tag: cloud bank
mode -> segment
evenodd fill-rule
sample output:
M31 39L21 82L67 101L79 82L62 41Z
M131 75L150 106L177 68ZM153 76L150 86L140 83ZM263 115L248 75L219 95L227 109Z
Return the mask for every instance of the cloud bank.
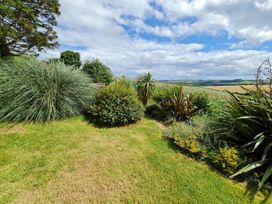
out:
M119 76L124 75L133 78L144 72L151 72L156 79L217 79L252 78L256 68L261 62L272 54L272 23L271 18L272 14L272 0L164 0L61 0L61 15L58 20L57 30L61 47L56 50L49 50L40 56L44 58L58 57L60 52L67 49L79 51L83 61L94 58L99 58L111 67L115 75Z

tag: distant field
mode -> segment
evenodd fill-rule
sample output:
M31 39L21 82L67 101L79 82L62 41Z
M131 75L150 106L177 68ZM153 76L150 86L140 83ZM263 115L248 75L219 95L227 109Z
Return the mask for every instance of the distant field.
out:
M222 91L227 91L241 93L245 93L245 90L239 85L235 85L233 86L206 86L202 88L204 88L213 90ZM243 87L250 89L255 89L257 88L253 85L243 85ZM269 89L269 88L267 84L266 86L263 87L267 90Z

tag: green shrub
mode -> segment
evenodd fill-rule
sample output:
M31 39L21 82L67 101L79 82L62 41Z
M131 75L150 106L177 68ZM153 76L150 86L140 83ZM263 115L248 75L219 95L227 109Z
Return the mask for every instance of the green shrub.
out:
M197 107L198 110L203 113L210 113L211 111L211 109L209 97L207 93L203 92L198 92L194 93L193 97L192 102L195 107Z
M159 105L157 104L153 104L148 106L147 106L145 110L145 114L148 116L153 117L151 118L158 120L162 120L160 121L164 120L164 117L166 116L162 115L162 111Z
M202 151L202 142L206 133L206 130L204 124L191 122L192 123L184 122L175 122L166 130L165 135L167 138L173 140L175 144L179 146L180 148L188 151L194 154L203 152Z
M89 79L86 75L79 70L75 70L60 63L47 64L47 63L38 61L33 58L16 58L0 62L0 121L21 122L44 122L80 114L86 107L89 102L93 88Z
M66 65L73 66L79 68L81 65L80 57L80 53L67 50L67 51L62 52L60 58L61 61Z
M119 86L123 86L128 88L131 89L135 90L136 92L136 85L135 81L130 80L126 78L123 76L124 77L117 78L113 81L113 85Z
M230 144L230 145L239 147L246 158L246 166L233 175L232 177L251 171L263 176L259 186L261 187L270 177L272 173L272 160L271 156L272 150L272 136L271 138L272 130L272 99L269 94L262 91L257 91L247 90L247 95L239 95L231 94L231 98L219 118L217 134L220 134L220 138Z
M138 121L143 115L143 107L137 98L137 94L135 90L126 86L117 83L109 86L101 90L95 95L94 100L92 104L89 108L89 115L91 120L99 124L107 126L119 126L129 124Z
M209 152L208 155L210 162L211 162L220 170L225 173L229 174L233 174L235 169L236 169L240 162L240 158L238 152L235 148L231 147L233 148L220 148L219 151L215 151L215 150Z
M162 116L164 117L166 121L185 121L191 119L192 116L196 115L199 111L197 107L193 105L193 99L194 95L190 93L184 93L182 87L170 87L172 88L165 89L161 89L154 97L154 101L159 105L162 112Z
M108 67L103 63L100 60L96 59L95 60L89 61L86 62L83 66L82 70L90 76L92 80L96 83L103 83L108 84L112 82L113 80L113 76L111 71L109 67Z

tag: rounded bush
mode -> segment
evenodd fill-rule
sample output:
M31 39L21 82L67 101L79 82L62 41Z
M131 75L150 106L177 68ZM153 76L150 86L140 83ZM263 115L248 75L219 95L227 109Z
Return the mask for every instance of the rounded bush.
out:
M95 83L101 83L110 84L113 80L113 76L111 71L109 67L107 67L104 63L97 59L94 60L85 62L82 69Z
M89 77L81 71L66 66L62 63L46 63L38 61L33 58L12 58L12 59L0 61L0 121L5 122L44 122L80 114L87 106L91 97L93 88Z
M68 50L63 52L62 51L60 58L61 61L66 65L73 66L77 68L79 68L81 65L80 57L80 53L78 52L76 52Z
M143 115L143 108L142 104L138 100L136 91L134 89L127 87L117 83L104 88L95 95L95 96L92 104L89 109L89 115L91 120L101 125L108 126L119 126L129 124L138 121Z

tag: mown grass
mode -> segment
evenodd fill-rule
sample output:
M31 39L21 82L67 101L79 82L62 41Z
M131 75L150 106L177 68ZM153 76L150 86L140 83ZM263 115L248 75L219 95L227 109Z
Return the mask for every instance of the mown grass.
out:
M137 123L129 126L117 128L98 128L85 122L82 118L75 118L66 120L52 122L44 125L36 124L17 125L12 127L0 126L0 203L113 203L210 203L249 203L250 200L243 185L235 183L210 170L206 165L184 156L161 137L162 131L154 120L144 119Z

